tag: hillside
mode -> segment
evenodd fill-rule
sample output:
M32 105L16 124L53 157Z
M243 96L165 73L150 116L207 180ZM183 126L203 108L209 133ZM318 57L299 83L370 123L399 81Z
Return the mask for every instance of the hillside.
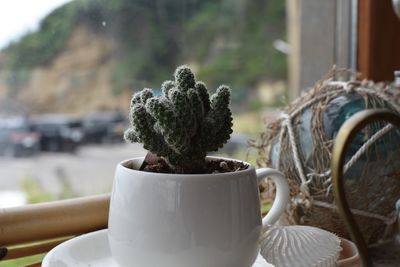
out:
M76 0L57 9L43 19L37 32L30 33L0 52L0 98L11 98L23 103L32 113L55 112L82 112L126 106L132 92L147 87L159 88L162 81L171 77L170 73L178 64L189 63L196 71L198 78L206 80L211 87L227 82L233 87L234 99L241 99L249 93L245 90L267 80L285 79L286 69L286 57L274 49L272 44L275 39L285 39L285 2L280 0L226 0L222 1L202 0L181 1L177 0Z

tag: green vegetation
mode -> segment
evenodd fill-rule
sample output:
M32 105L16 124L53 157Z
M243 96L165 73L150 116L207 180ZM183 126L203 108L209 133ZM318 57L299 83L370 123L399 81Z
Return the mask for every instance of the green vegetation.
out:
M246 134L252 138L254 138L258 137L258 134L262 132L264 130L264 126L262 122L263 120L263 114L259 112L246 112L248 113L244 113L238 114L234 116L233 125L233 130L235 133L239 133Z
M8 93L12 96L17 94L19 89L29 80L29 73L31 69L37 66L49 64L52 60L65 46L67 39L70 35L74 27L80 23L90 24L94 30L96 28L90 15L96 15L89 1L82 0L73 2L65 5L55 10L41 21L38 31L28 33L15 43L11 43L5 50L7 57L6 67L7 71L7 81L8 85L13 91Z
M57 9L42 21L40 27L40 31L29 33L22 38L19 42L12 44L7 48L8 56L8 66L12 69L27 69L39 65L49 63L55 54L57 54L63 47L72 27L73 10L70 5L65 6L65 7Z
M48 202L56 200L68 199L72 198L79 197L78 193L74 191L69 179L67 177L59 176L59 181L61 185L61 190L57 193L51 193L47 191L34 179L30 176L26 176L22 181L20 186L22 191L26 194L28 204L31 204L44 202Z
M23 180L21 184L21 188L24 193L26 194L28 203L32 204L37 203L52 201L56 199L53 195L44 191L37 182L35 182L33 178L29 176L28 176L23 179Z
M277 0L225 0L221 1L207 0L193 0L189 1L173 0L75 0L55 10L41 22L39 30L26 35L19 41L6 48L9 87L15 90L10 94L16 94L18 89L29 79L29 70L36 66L49 64L56 55L64 48L68 37L76 26L83 23L90 26L93 30L109 35L114 41L115 45L113 54L116 59L112 75L115 93L132 88L142 88L144 84L156 86L169 76L169 71L181 63L192 62L199 66L198 75L200 79L209 81L209 85L214 88L229 78L233 88L233 101L240 99L243 95L238 92L252 86L261 79L280 79L286 76L286 57L274 49L272 44L275 39L285 39L285 1Z
M32 264L37 263L42 261L45 255L46 254L39 254L41 255L37 255L26 257L13 260L3 261L5 262L0 262L0 267L17 267L26 266Z

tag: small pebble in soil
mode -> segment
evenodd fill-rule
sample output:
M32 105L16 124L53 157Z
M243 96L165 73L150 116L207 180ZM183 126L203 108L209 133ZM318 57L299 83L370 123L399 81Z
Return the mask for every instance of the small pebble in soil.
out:
M228 165L226 162L227 161L221 161L220 164L220 168L224 170L229 170Z

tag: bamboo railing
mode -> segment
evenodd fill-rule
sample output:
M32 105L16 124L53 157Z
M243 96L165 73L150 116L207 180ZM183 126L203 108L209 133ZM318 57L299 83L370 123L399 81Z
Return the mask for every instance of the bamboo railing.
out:
M76 235L107 228L109 205L110 198L109 194L79 198L68 200L57 201L49 203L35 204L12 208L0 209L0 261L29 256L47 252L62 242Z

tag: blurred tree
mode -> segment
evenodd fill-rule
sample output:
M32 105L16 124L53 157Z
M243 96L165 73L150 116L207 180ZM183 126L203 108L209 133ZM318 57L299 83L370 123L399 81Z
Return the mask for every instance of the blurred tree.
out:
M114 93L133 88L140 89L146 84L156 86L169 77L170 70L183 63L195 63L199 66L198 73L199 78L209 81L211 87L226 81L228 76L234 91L250 87L262 79L283 79L286 74L286 57L274 49L272 44L275 39L285 39L285 2L280 0L225 0L221 1L205 0L76 0L58 8L42 20L39 29L26 35L19 41L6 47L8 78L9 86L17 91L29 79L27 74L34 66L49 64L57 54L64 49L66 41L75 27L82 24L89 25L93 30L109 35L114 41L114 55L117 63L113 66ZM235 100L235 91L232 98Z

